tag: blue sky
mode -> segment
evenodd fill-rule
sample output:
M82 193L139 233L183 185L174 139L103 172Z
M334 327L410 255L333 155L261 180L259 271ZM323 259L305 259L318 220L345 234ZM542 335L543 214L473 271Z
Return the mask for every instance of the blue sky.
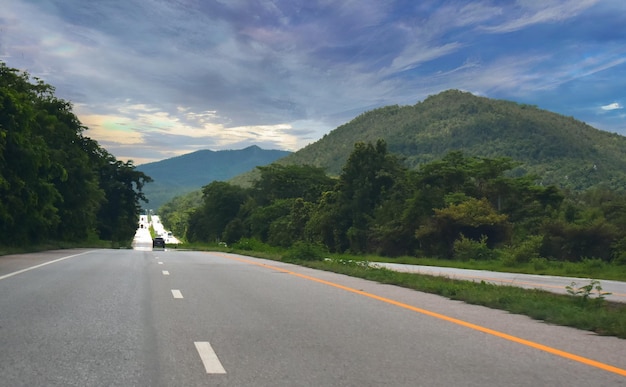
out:
M459 89L483 96L525 103L579 119L597 128L626 135L626 1L620 0L421 1L407 0L264 0L4 0L0 17L0 60L12 67L29 72L55 87L57 96L71 102L81 122L90 129L86 133L120 160L133 159L136 164L168 158L202 149L239 149L255 144L266 149L298 150L365 111L390 104L411 105L447 89Z

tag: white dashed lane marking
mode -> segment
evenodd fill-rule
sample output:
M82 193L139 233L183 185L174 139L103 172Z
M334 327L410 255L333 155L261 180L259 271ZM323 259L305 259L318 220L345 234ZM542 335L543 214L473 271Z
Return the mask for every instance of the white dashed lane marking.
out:
M183 296L180 290L176 289L172 289L171 292L174 298L177 299L182 299L183 297Z
M207 374L226 374L226 371L219 360L216 354L211 346L209 342L194 342L196 348L199 354Z
M169 271L165 270L161 272L163 273L161 274L165 275L169 275L170 274Z

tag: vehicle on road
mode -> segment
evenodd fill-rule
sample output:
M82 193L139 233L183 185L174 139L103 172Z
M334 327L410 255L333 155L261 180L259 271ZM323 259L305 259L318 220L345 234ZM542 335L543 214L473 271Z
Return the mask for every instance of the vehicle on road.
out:
M155 237L153 240L152 246L153 248L158 247L165 248L165 242L164 238L160 237Z

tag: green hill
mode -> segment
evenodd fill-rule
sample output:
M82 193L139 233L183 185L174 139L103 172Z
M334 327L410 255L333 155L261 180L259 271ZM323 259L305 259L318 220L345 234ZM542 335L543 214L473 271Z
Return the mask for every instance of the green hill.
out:
M163 204L175 197L197 190L215 180L224 181L257 167L267 165L291 153L280 150L265 150L254 145L241 150L224 150L220 151L202 150L169 159L137 166L136 169L153 178L154 182L144 186L143 191L150 202L145 207L157 210Z
M412 167L441 158L450 151L459 150L470 156L497 157L509 157L523 164L513 173L531 173L537 175L541 184L553 184L567 189L582 190L598 184L604 184L613 189L623 190L626 186L626 137L596 129L580 121L531 106L508 101L491 99L455 90L449 90L428 98L412 106L389 106L366 112L332 131L316 142L278 161L282 164L308 164L325 168L331 175L338 175L357 141L374 142L382 137L387 143L389 151L403 156L408 166ZM244 184L255 176L251 172L230 181L237 184Z

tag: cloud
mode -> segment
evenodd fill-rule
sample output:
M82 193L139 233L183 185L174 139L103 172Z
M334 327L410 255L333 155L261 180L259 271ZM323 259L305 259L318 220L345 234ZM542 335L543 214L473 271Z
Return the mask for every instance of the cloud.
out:
M511 99L550 108L562 100L561 113L577 117L592 112L599 123L610 116L597 114L597 101L619 101L626 83L622 75L626 61L625 39L614 31L625 23L625 3L591 0L447 1L359 0L263 1L243 0L203 1L109 0L103 3L80 0L9 0L0 17L0 56L9 66L26 70L55 87L58 96L73 102L80 120L91 129L86 134L101 142L116 156L143 160L158 159L202 148L221 149L255 144L276 149L298 150L366 110L389 104L410 104L449 88L471 90L487 97Z
M601 106L601 109L606 111L610 111L619 109L623 109L623 106L620 104L616 102L612 103L607 105Z
M504 22L488 26L481 26L482 30L493 33L508 33L520 30L536 24L555 22L560 22L576 16L599 2L600 0L546 0L542 1L520 1L516 2L516 6L503 9L501 13L507 15Z
M106 115L80 114L84 106L77 106L77 111L80 116L82 124L88 127L86 135L117 149L129 149L142 145L149 147L159 144L168 155L177 155L192 150L211 148L218 149L235 149L239 145L262 144L272 149L281 149L296 150L302 146L300 136L307 132L300 128L294 132L292 124L229 126L214 121L219 119L215 111L193 112L190 108L178 107L179 115L173 115L152 106L136 104L119 106L117 114ZM157 155L153 155L153 159L160 159ZM180 153L174 149L184 149Z

